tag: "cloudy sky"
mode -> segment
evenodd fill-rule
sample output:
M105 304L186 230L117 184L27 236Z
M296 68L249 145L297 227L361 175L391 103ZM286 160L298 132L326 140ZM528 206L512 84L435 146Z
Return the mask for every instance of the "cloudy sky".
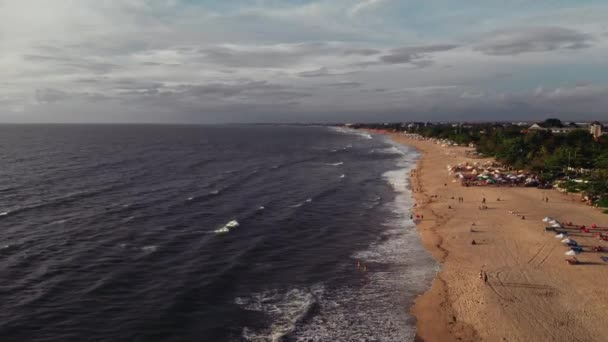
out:
M567 119L608 119L608 1L602 0L163 0L0 0L0 122L258 122L435 120L532 120L555 116Z

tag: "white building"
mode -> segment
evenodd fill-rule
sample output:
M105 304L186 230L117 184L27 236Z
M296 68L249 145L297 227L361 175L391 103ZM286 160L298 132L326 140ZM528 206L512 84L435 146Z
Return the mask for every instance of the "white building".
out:
M594 139L598 139L603 134L602 127L601 123L597 122L593 122L590 126L590 132L594 138Z

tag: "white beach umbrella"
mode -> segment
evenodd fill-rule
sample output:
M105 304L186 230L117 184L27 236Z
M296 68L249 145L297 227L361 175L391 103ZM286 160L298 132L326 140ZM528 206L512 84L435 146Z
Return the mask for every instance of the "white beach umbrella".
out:
M568 238L567 238L560 241L564 244L576 244L577 242L575 240Z
M555 224L551 224L551 227L557 228L561 228L562 226L558 223L553 223Z
M542 221L546 223L547 223L552 220L554 220L550 217L545 217Z
M575 256L579 254L580 253L574 250L570 250L566 252L565 251L565 255L570 256Z
M555 238L559 238L560 239L565 237L565 234L561 233L559 235L558 233L555 237Z

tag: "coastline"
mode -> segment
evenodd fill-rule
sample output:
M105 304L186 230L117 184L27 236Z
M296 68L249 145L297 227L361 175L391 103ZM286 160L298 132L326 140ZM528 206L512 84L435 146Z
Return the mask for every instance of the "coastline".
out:
M580 254L581 265L567 265L564 253L567 249L550 233L545 233L542 218L547 216L588 226L595 222L601 227L608 227L608 216L595 209L575 201L573 197L554 191L531 188L483 187L463 187L447 174L447 165L474 160L464 154L468 147L443 147L427 141L416 140L397 134L387 133L394 141L414 147L422 154L409 178L415 202L414 214L425 217L417 226L424 248L442 265L429 290L417 298L410 312L416 317L417 341L517 341L542 340L569 341L573 340L600 341L608 334L607 318L603 316L608 309L608 291L603 285L608 283L608 263L601 263L600 256L608 253L593 253L589 251ZM607 243L601 242L589 235L575 237L584 246L600 245L608 247ZM477 277L481 270L489 274L487 285ZM478 210L482 198L488 198L488 210ZM452 199L464 196L464 203ZM546 196L549 200L548 204L540 200ZM470 245L473 239L477 241L477 245Z

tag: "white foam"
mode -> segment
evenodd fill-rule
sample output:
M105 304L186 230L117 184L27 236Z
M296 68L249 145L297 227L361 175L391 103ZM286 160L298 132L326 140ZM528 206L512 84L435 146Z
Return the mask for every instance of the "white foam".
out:
M238 227L240 225L238 221L236 220L231 220L222 227L214 231L217 234L224 234L229 233L231 229Z
M294 331L299 321L303 319L317 301L323 292L323 287L316 286L311 289L292 289L286 292L281 292L274 290L256 294L249 298L245 298L237 297L234 302L248 310L260 312L266 315L271 323L266 327L259 330L253 330L247 327L243 329L242 336L245 341L270 341L275 342L282 341L283 338Z
M220 190L213 190L212 192L211 190L209 194L214 195L216 195L220 193Z
M261 210L259 211L264 210L265 210L265 207L264 206L260 206L259 208L258 206L258 210Z
M304 201L294 205L290 206L292 208L297 208L302 206L306 204L306 203L310 203L312 202L312 198L309 198Z
M189 197L188 196L187 201L191 201L195 198L193 197Z
M340 177L340 179L342 179L346 177L345 173L344 175L343 173Z
M141 248L141 250L145 252L149 252L149 253L157 251L158 247L159 246L153 245L149 245Z
M343 134L349 134L358 136L365 139L372 139L373 137L369 133L362 131L350 128L342 127L329 127L329 129L335 132Z
M10 212L11 211L7 211L6 212L2 212L1 211L0 216L8 216Z
M339 166L344 164L344 162L338 162L336 163L328 163L325 165L335 166Z

